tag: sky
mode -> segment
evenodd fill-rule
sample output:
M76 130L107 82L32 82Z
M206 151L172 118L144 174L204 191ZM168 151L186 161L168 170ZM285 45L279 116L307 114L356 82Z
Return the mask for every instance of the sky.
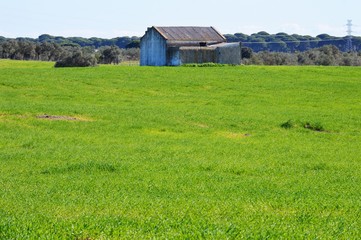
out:
M25 37L37 38L40 34L49 34L54 36L75 37L89 37L111 38L123 36L143 36L148 27L155 26L213 26L224 34L244 33L249 34L265 31L271 34L282 32L290 34L295 34L315 36L324 33L334 36L347 36L347 19L353 20L353 36L361 36L361 0L353 0L334 1L328 0L274 0L270 1L266 0L205 0L159 0L155 1L147 0L104 0L100 1L86 0L0 0L0 35L8 38Z

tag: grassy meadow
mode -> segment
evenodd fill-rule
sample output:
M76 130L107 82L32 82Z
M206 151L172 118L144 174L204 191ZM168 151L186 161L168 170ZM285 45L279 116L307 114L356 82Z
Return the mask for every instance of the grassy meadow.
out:
M361 67L283 67L247 66L225 67L167 67L101 66L93 68L53 68L54 63L0 60L0 239L274 239L359 239L361 235Z

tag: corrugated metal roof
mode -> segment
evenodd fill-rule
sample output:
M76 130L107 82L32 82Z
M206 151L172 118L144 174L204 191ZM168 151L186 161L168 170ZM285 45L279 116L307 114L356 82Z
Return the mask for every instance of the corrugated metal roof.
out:
M220 43L212 45L209 45L205 47L200 47L203 49L208 49L212 50L217 48L234 47L240 47L240 43L238 42L233 43L229 43L223 42L225 43ZM184 45L179 48L181 49L200 49L200 48L198 45L197 47L189 45L190 46Z
M226 38L221 34L213 27L154 27L166 40L171 41L188 41L211 42L217 42L215 43L225 42Z

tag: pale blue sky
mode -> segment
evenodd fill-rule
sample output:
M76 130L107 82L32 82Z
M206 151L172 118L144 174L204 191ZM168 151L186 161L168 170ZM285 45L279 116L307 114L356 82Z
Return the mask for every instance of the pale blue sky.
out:
M334 1L326 0L302 0L297 1L275 0L271 1L261 0L251 0L247 1L239 0L180 0L176 1L168 0L153 1L149 0L105 0L99 1L83 0L0 0L0 36L11 37L36 37L45 33L58 36L74 36L111 38L121 36L142 36L148 26L215 26L222 34L240 32L248 34L264 31L271 33L285 32L291 34L295 33L305 35L315 36L322 33L338 36L345 36L347 19L352 19L354 26L354 35L361 36L361 0L353 0Z

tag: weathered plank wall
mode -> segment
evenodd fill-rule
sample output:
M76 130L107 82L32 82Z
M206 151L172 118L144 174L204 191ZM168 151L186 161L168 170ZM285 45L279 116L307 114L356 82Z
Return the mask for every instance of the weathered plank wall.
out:
M149 28L147 32L143 37L141 41L140 48L141 48L140 55L140 65L143 66L163 66L167 64L167 59L166 61L167 53L167 49L166 40L153 28Z
M195 63L199 64L203 63L216 62L216 57L215 50L210 48L204 47L195 47L189 48L191 47L184 47L186 48L181 48L180 52L181 64Z

